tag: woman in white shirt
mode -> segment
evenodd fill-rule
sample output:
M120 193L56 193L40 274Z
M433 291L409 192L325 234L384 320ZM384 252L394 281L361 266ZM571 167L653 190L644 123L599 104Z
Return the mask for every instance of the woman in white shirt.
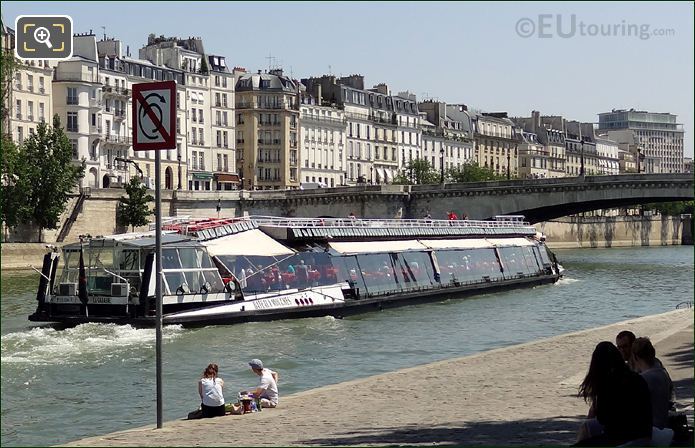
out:
M201 400L202 417L207 418L225 415L225 403L222 391L224 383L222 379L217 377L218 373L218 364L211 363L206 368L201 379L198 384L198 390Z

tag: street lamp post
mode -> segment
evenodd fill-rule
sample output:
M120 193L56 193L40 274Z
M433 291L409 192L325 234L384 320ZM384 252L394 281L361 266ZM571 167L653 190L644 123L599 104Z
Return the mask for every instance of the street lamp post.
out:
M370 184L374 184L373 172L374 168L373 166L370 166Z
M442 147L440 150L440 184L444 184L444 159L445 149Z
M585 173L584 156L584 142L582 138L581 142L581 146L580 163L580 177L584 177Z
M244 190L245 187L244 182L244 159L242 158L239 160L241 165L240 172L240 182L241 190Z
M132 160L120 157L115 157L114 160L118 162L122 162L128 164L132 164L136 170L139 174L141 179L144 178L144 173L136 162Z
M181 160L181 156L180 152L181 151L177 152L178 174L178 181L177 190L182 190L182 175Z
M506 175L506 179L509 180L510 180L510 172L511 154L511 147L507 148L507 160Z

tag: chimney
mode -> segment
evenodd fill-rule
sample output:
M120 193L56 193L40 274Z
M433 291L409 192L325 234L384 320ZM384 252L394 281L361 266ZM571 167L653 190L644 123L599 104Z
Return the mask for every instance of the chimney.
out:
M376 85L375 84L374 88L377 92L386 95L390 95L390 93L386 84L384 83L380 83Z
M320 83L317 83L316 86L315 91L316 89L316 97L317 105L321 106L322 104L322 87Z
M539 111L533 110L532 113L532 128L534 133L538 131L537 130L541 128L541 124L540 113Z

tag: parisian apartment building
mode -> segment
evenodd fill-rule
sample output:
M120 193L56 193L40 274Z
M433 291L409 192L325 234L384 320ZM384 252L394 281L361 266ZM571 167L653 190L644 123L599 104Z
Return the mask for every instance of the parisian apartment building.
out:
M473 121L466 105L449 105L444 102L432 100L426 100L419 103L422 143L422 155L424 159L428 160L431 166L440 172L455 168L459 169L465 164L474 160L475 154L475 149Z
M314 95L310 94L303 85L299 85L302 91L300 99L300 132L299 137L301 169L301 183L324 188L345 185L346 159L346 144L347 126L344 111L323 101L320 90Z
M236 117L236 136L237 148L236 167L241 179L241 184L244 189L257 190L295 189L300 187L299 126L300 104L300 90L297 82L284 74L280 68L266 72L240 73L235 87Z

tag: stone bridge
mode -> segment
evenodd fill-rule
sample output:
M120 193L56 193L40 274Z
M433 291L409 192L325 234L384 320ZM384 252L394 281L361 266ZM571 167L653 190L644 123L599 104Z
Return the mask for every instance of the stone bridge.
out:
M504 214L518 214L526 216L529 222L534 223L591 210L630 206L647 203L694 200L694 185L692 173L682 174L656 174L601 176L500 181L458 184L401 186L397 185L372 185L311 190L207 192L174 191L168 214L189 215L196 217L212 217L217 215L216 208L219 199L222 216L239 216L245 213L256 215L276 215L292 217L346 216L352 212L362 218L419 218L429 213L435 218L444 218L450 209L460 216L465 213L470 219L485 219Z
M163 216L216 217L218 201L221 208L219 217L233 217L245 214L296 217L346 217L352 212L360 218L422 218L428 213L435 219L445 219L448 211L453 210L460 216L466 213L470 219L485 219L504 214L522 214L532 224L591 210L657 202L692 200L694 187L692 174L649 174L503 181L456 184L404 186L393 185L345 187L298 191L162 191ZM72 196L61 218L61 229L43 231L43 241L57 241L60 233L64 233L64 241L76 241L80 234L103 235L121 233L127 230L116 225L116 211L119 198L126 193L120 189L94 189L80 203L78 195ZM5 229L5 242L36 241L37 229L25 224L14 229Z

